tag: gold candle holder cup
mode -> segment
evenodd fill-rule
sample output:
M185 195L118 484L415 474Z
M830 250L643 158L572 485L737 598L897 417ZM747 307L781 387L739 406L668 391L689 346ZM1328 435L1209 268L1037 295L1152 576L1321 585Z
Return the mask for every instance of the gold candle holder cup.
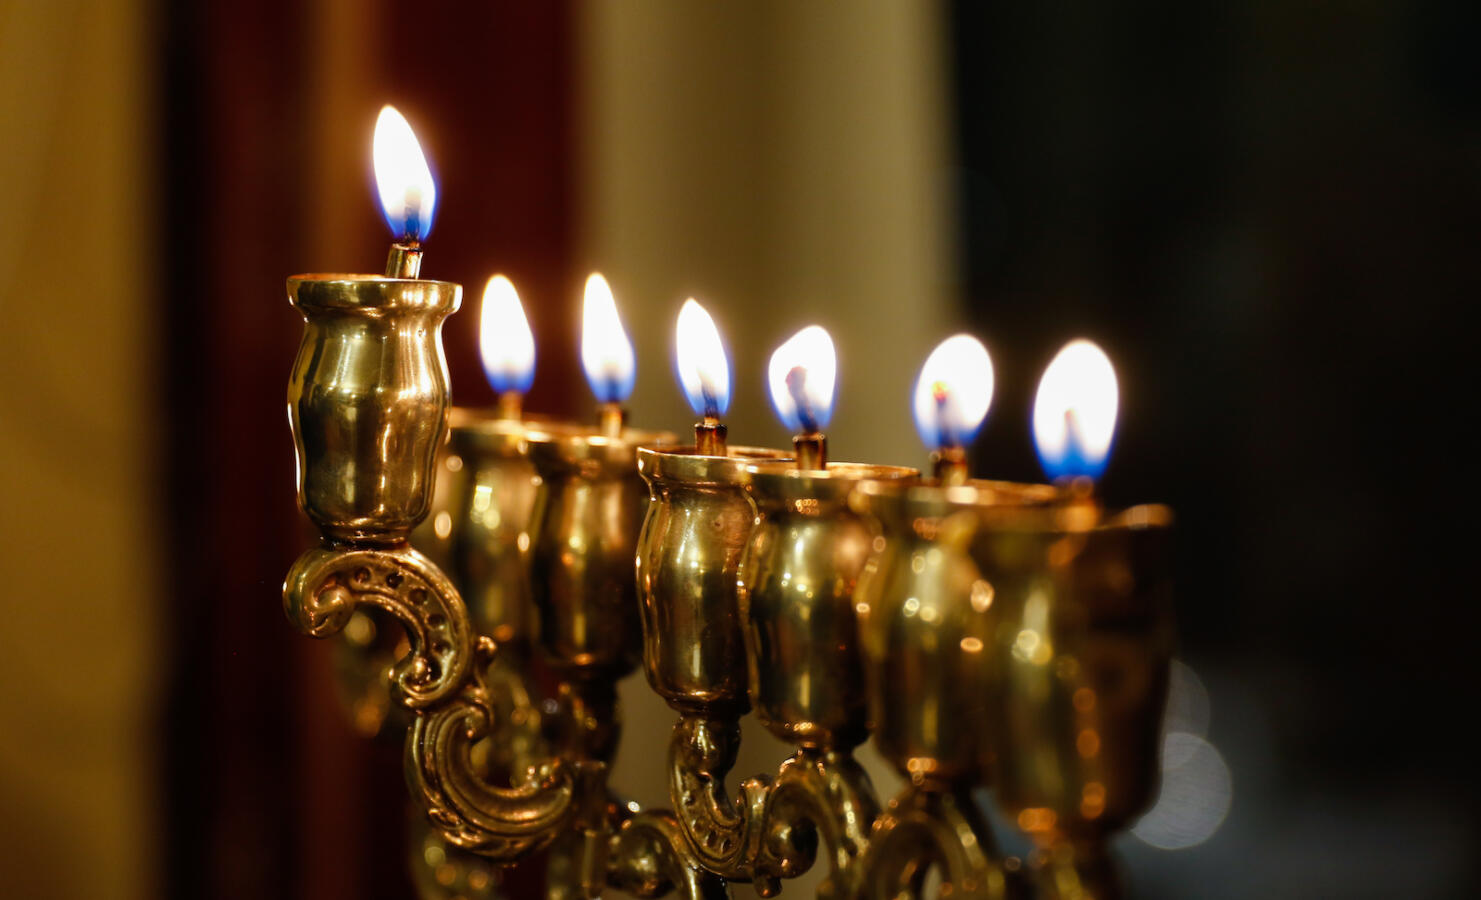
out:
M639 661L642 647L634 562L649 492L637 470L637 446L670 444L677 440L672 433L623 429L616 437L588 428L553 423L527 433L531 461L540 480L533 516L530 570L531 585L540 616L540 642L555 666L567 677L614 681L631 671Z
M755 514L746 496L747 466L759 460L786 460L786 451L733 446L725 456L704 455L694 447L645 447L638 450L638 471L649 486L650 498L638 547L637 578L644 637L644 668L652 688L679 712L738 717L748 709L746 657L737 592L737 569L752 532Z
M296 449L299 505L329 539L351 543L396 544L427 514L436 457L443 440L449 405L447 368L440 341L441 323L460 306L462 286L445 282L377 276L332 274L294 276L288 280L288 297L307 323L289 384L288 405Z
M873 537L864 521L847 506L850 493L864 480L917 478L916 469L832 462L823 470L800 470L788 462L749 465L747 491L756 512L756 524L738 572L738 592L748 652L750 696L759 720L780 739L805 747L852 748L867 738L866 695L858 646L854 589L872 549Z

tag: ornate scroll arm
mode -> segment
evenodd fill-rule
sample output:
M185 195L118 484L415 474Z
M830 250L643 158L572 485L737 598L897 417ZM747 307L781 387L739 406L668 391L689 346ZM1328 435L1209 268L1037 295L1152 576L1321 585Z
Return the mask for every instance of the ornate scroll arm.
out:
M406 771L412 793L442 837L451 844L499 860L514 860L555 838L573 814L577 783L601 779L602 763L570 765L559 760L530 770L523 782L509 789L488 783L472 762L470 749L493 725L494 709L482 672L496 650L491 639L475 637L462 599L445 576L421 554L405 545L381 548L314 548L304 553L291 569L284 586L284 605L289 618L303 633L324 638L342 629L360 603L394 615L406 629L410 652L391 667L394 699L417 715L406 737Z
M768 857L762 864L773 863L782 877L791 877L803 871L788 862L805 852L809 832L816 830L816 838L829 849L831 856L831 875L819 888L818 897L852 897L858 892L859 860L869 843L869 832L880 808L867 775L847 751L804 748L782 765L767 802L766 819Z
M454 695L468 678L474 661L475 637L465 608L453 584L428 559L406 545L388 548L338 550L327 547L312 548L301 555L290 570L284 584L284 606L288 617L304 634L321 639L341 631L360 604L386 611L405 627L411 652L391 667L395 700L415 712Z
M967 791L942 792L910 786L891 802L874 826L867 852L859 864L860 900L895 900L902 897L922 898L926 871L933 863L941 865L941 891L967 900L1003 900L1007 891L1005 875L996 854L990 828Z
M625 821L609 841L608 881L612 886L640 897L657 897L674 889L683 900L728 900L730 894L725 882L689 860L686 839L673 815L663 811L644 811Z
M770 781L762 777L748 779L742 783L739 805L732 800L725 787L725 778L734 765L740 741L740 726L735 718L711 718L685 712L674 727L669 746L670 797L676 811L676 821L690 851L705 869L731 881L758 880L757 889L764 897L773 895L777 888L774 877L756 878L755 863L761 852L762 824Z

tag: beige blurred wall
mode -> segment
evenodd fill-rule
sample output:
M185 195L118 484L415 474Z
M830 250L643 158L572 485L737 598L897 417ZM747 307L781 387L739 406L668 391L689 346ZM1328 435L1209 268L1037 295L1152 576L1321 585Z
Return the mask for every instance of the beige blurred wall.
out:
M6 580L0 629L0 895L20 898L140 898L156 894L154 746L158 613L155 493L151 490L156 424L152 399L157 309L146 293L152 249L148 32L150 5L141 0L0 0L0 343L0 553Z
M834 458L919 465L925 456L910 421L909 398L920 363L953 324L953 253L943 180L950 163L942 11L936 2L734 2L687 4L650 0L617 3L590 0L579 15L580 80L581 242L586 264L608 273L639 356L638 384L630 406L638 423L684 430L693 420L675 384L672 361L674 316L687 295L704 302L725 334L734 366L734 398L729 421L732 442L784 446L791 435L776 423L764 390L764 369L774 347L805 324L822 323L833 335L839 358L838 405L828 433ZM624 684L626 726L613 783L644 802L668 806L661 764L673 716L638 675ZM732 779L774 768L787 749L748 718L741 758ZM900 783L868 746L860 753L886 796ZM816 873L788 890L805 897L818 880Z
M673 319L686 295L702 300L720 324L732 352L736 387L729 427L732 441L778 445L791 436L774 419L763 385L765 364L776 345L805 324L820 323L832 332L839 356L838 403L829 436L835 458L918 464L924 456L911 424L908 400L919 365L952 323L949 294L955 279L943 177L949 164L942 10L934 2L734 2L683 4L655 0L615 3L592 0L580 16L581 78L582 245L588 264L608 272L639 355L638 387L631 407L641 422L683 427L692 420L680 397L672 371Z

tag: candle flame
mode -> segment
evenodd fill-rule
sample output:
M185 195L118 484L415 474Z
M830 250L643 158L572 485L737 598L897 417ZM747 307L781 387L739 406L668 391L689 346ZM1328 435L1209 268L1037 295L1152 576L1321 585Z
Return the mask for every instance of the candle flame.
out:
M728 411L731 389L730 363L718 330L713 320L704 307L691 298L685 301L679 313L676 325L676 366L682 390L695 415L717 418Z
M483 294L479 337L481 358L488 381L495 392L528 392L533 380L535 367L535 347L533 335L515 287L508 278L501 274L490 278Z
M965 447L977 436L990 406L994 389L994 373L990 356L981 342L971 335L959 334L948 338L935 348L923 365L915 387L913 410L916 426L923 442L933 450L948 447Z
M393 106L385 105L377 118L373 142L373 159L378 191L383 212L396 240L415 241L425 239L431 228L436 201L436 186L422 150L407 120Z
M613 295L605 278L597 272L588 277L585 287L581 355L584 371L596 399L603 403L622 403L631 395L635 380L635 356L632 344L621 322Z
M775 350L769 364L768 379L773 407L785 426L799 433L816 433L826 427L831 419L836 375L836 354L830 335L821 326L813 325L800 330Z
M1052 479L1064 477L1097 477L1104 471L1115 430L1119 398L1115 371L1109 359L1099 346L1088 340L1078 338L1066 345L1048 366L1039 385L1033 416L1033 428L1037 452L1046 474Z

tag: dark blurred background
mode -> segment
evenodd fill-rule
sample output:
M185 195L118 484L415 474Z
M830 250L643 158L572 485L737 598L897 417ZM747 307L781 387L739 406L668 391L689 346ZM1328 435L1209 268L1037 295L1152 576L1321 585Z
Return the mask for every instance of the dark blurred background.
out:
M399 748L360 740L339 710L325 647L294 635L277 608L282 573L310 537L294 507L283 393L301 325L282 297L284 276L301 271L378 271L387 241L370 185L370 128L382 102L405 112L432 160L442 200L423 271L467 286L445 338L457 401L489 402L476 354L477 300L487 276L502 270L518 285L539 344L533 409L581 415L590 407L576 361L579 286L593 267L609 274L640 356L635 419L671 429L688 423L667 362L677 304L694 293L716 313L736 360L734 439L783 442L759 388L765 358L780 339L810 320L833 330L842 365L834 450L843 457L921 464L906 399L918 366L937 340L962 327L982 336L995 357L998 396L974 455L981 474L1038 479L1027 422L1038 373L1068 338L1097 339L1118 366L1122 416L1103 491L1112 502L1166 501L1177 509L1180 659L1174 714L1198 751L1150 822L1117 843L1137 897L1458 897L1474 895L1481 835L1468 725L1477 700L1477 589L1461 572L1474 530L1459 521L1471 501L1474 336L1461 311L1477 294L1481 201L1481 5L1469 2L1014 3L436 3L336 0L0 0L0 316L8 337L0 354L0 544L12 583L0 653L0 878L12 897L409 898ZM642 798L669 718L637 678L618 781Z

